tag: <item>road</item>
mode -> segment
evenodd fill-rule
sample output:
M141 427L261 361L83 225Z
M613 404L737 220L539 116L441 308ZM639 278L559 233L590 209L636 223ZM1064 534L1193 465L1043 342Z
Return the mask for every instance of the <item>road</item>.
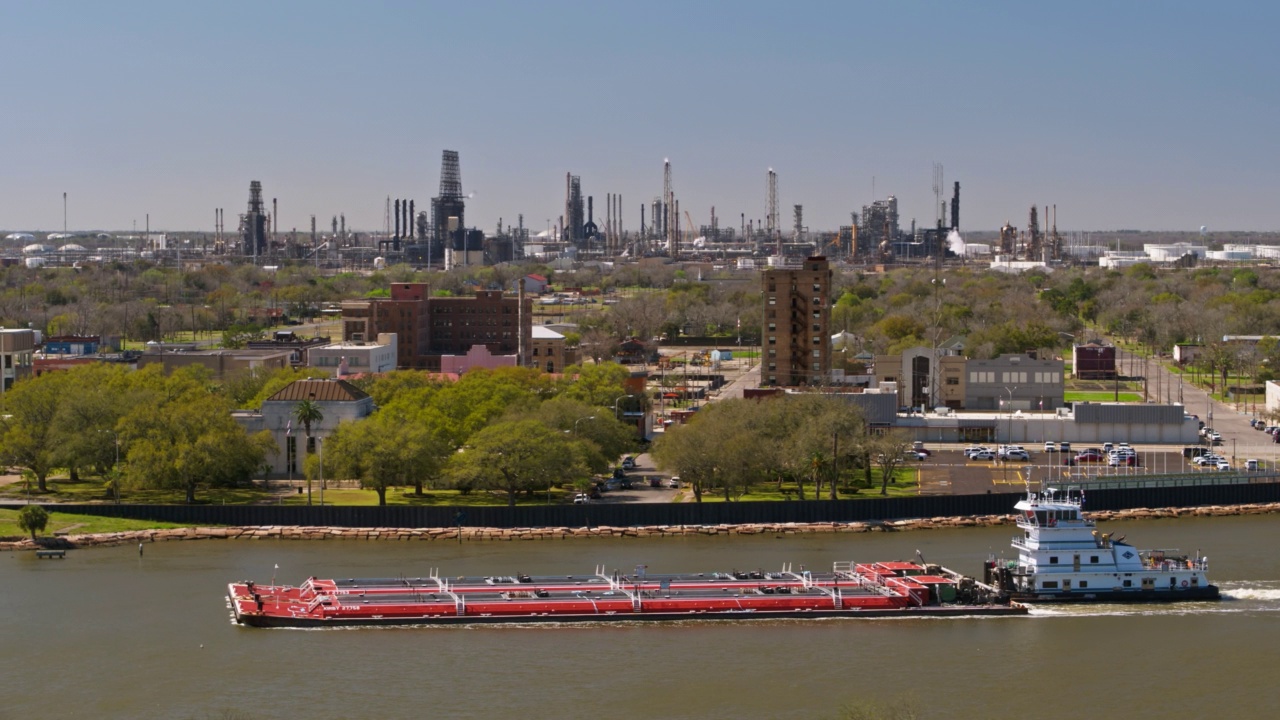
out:
M1117 348L1117 364L1127 376L1146 376L1147 396L1151 402L1178 403L1183 405L1187 413L1198 416L1206 425L1220 431L1223 441L1220 447L1235 464L1235 458L1274 458L1280 451L1280 446L1270 442L1270 437L1254 429L1249 423L1254 414L1237 410L1233 405L1220 402L1212 398L1207 391L1197 387L1166 368L1164 364Z

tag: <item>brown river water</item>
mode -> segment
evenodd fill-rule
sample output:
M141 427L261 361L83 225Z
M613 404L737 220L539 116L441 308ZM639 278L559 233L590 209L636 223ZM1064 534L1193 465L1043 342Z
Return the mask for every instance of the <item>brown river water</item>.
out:
M0 640L8 660L0 676L0 720L59 718L273 719L278 718L839 718L842 707L868 701L909 703L925 718L1273 718L1280 715L1280 516L1249 516L1110 523L1103 529L1125 534L1135 546L1200 550L1211 558L1210 578L1224 590L1224 601L1173 606L1093 605L1039 609L1022 618L785 621L263 631L231 625L224 597L226 582L239 579L296 583L311 575L330 577L456 575L589 573L598 563L627 572L642 563L652 572L778 569L783 563L828 568L832 560L911 560L918 548L927 560L975 575L990 552L1007 554L1013 527L850 535L582 540L495 543L231 541L177 542L146 545L71 551L65 560L37 560L33 553L0 553Z

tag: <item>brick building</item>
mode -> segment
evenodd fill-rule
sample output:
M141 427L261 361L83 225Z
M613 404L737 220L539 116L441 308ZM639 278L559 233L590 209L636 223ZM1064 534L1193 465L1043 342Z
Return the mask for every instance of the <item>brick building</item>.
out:
M371 340L384 333L396 333L398 340L397 368L413 368L440 371L442 355L466 355L473 345L484 345L491 355L518 355L523 349L524 361L516 360L518 365L528 365L532 325L532 303L524 298L521 312L521 300L498 291L477 291L473 297L431 297L426 283L398 283L391 286L390 298L342 302L343 342Z
M768 269L762 273L762 290L765 302L763 324L761 386L783 386L821 385L829 376L831 365L831 349L829 340L830 296L832 273L826 258L819 256L805 259L800 268Z

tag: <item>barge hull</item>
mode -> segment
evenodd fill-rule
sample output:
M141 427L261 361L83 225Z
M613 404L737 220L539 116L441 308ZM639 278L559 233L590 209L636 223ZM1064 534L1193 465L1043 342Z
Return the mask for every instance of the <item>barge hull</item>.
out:
M1028 607L1016 603L1007 605L906 607L886 609L771 611L681 612L653 612L604 614L522 615L481 615L413 617L341 618L288 617L251 613L236 613L235 621L243 625L262 628L313 628L415 626L449 626L491 624L554 624L618 622L739 621L762 621L786 619L849 619L928 618L987 616L1018 616L1028 614Z

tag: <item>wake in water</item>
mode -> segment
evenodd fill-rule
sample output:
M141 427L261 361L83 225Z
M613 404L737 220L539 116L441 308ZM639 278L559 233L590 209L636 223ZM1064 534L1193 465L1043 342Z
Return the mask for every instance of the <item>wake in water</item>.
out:
M1125 603L1029 604L1031 616L1040 617L1140 616L1208 614L1219 613L1280 612L1280 581L1239 581L1219 584L1221 599L1217 601L1204 601L1165 603Z

